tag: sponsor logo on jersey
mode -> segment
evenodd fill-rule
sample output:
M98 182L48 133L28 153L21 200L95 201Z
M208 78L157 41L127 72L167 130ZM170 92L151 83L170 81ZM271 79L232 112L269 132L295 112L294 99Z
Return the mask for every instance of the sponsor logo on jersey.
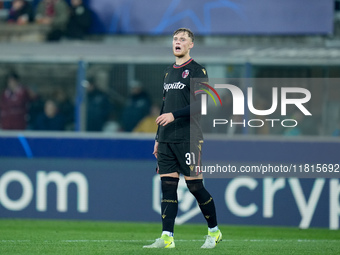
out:
M183 88L187 85L180 82L174 82L176 83L172 83L168 84L164 83L164 90L168 92L168 90L173 89L185 89Z
M189 74L189 70L185 70L184 72L183 70L182 77L183 78L187 78Z

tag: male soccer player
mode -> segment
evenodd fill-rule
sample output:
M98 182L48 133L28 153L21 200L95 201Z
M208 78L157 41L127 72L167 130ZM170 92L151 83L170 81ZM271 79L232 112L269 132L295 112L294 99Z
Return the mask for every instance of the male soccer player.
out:
M162 211L162 234L153 244L144 246L144 248L174 248L175 244L173 235L175 219L177 214L178 207L177 190L179 179L179 175L183 174L189 191L194 195L205 218L208 224L208 233L205 242L200 248L214 248L218 242L222 240L222 234L217 225L216 213L213 199L209 193L204 187L202 174L193 174L196 166L200 166L201 148L203 140L202 132L199 123L200 118L201 94L203 86L201 82L193 82L192 78L201 78L203 81L208 79L206 70L190 57L190 51L194 45L194 35L188 28L180 28L173 33L173 41L172 45L173 53L176 58L176 62L167 68L164 76L163 99L163 103L160 115L156 120L158 127L153 153L157 159L158 165L158 173L160 174L162 191L161 209ZM190 146L190 141L194 145Z

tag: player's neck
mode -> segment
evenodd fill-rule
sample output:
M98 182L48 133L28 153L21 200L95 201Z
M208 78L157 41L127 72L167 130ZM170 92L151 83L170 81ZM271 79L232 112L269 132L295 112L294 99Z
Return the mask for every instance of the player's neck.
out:
M181 65L185 63L186 62L191 58L189 54L186 55L182 57L176 57L176 65L180 66Z

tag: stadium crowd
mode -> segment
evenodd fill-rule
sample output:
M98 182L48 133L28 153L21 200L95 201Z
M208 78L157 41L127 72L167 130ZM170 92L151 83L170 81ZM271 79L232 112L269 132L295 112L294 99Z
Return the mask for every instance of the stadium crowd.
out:
M46 41L58 41L62 39L77 40L83 40L87 33L88 33L92 23L92 12L83 2L83 0L70 0L69 3L64 0L40 0L40 2L23 0L13 0L13 1L3 3L3 10L7 10L6 15L3 16L4 22L20 25L33 24L38 24L49 27L49 31L46 35Z
M25 76L17 70L10 70L4 80L0 80L0 129L5 130L75 130L75 95L65 92L62 86L51 87L49 92L43 94L31 87L33 85L20 78ZM160 108L159 104L160 98L150 94L150 89L146 91L140 81L126 82L120 86L128 86L127 93L121 96L119 100L111 95L109 89L103 89L93 77L88 77L86 85L86 117L85 130L97 132L141 132L154 133L157 128L154 123ZM0 8L8 11L6 17L2 17L4 23L23 27L29 24L33 24L50 27L45 37L47 42L52 42L64 40L85 40L93 22L93 11L81 0L13 0L11 1L0 1ZM316 135L320 134L321 113L313 118L304 118L299 112L289 111L289 117L302 123L299 127L284 129L270 129L266 126L254 129L252 134L260 135L279 134L287 136ZM203 130L208 133L224 134L231 135L244 133L241 125L232 127L222 126L212 129L212 125L205 125L210 123L214 116L220 116L223 111L224 118L231 119L235 122L241 122L238 116L232 116L231 106L232 100L229 94L224 94L223 99L223 107L213 110L209 117L211 121L202 124ZM256 109L268 109L271 105L271 101L265 93L258 95L256 102ZM336 123L330 133L334 136L339 136L339 123ZM338 14L340 9L339 1L336 1L335 8ZM273 74L273 70L267 67L268 72L263 76L268 77L268 73ZM337 95L338 89L333 93L329 94ZM285 78L291 74L287 73ZM338 97L332 100L337 101Z
M6 77L6 87L1 91L0 98L0 128L3 130L34 130L57 131L72 131L75 127L75 109L74 98L71 98L63 89L59 88L54 89L43 95L35 91L26 84L14 70L10 70ZM132 81L130 85L130 91L127 98L123 100L125 103L119 106L121 114L117 114L116 107L118 103L111 99L109 95L98 86L95 78L90 77L85 81L86 93L86 131L99 132L105 131L110 132L132 132L155 133L157 126L154 121L159 112L159 106L156 104L153 105L149 94L145 91L140 81Z

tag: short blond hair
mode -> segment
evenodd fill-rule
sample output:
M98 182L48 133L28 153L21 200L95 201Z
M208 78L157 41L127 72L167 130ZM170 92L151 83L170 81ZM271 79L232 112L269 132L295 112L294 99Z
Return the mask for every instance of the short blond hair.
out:
M173 36L177 35L178 34L183 32L188 34L188 37L191 38L192 42L194 41L194 34L190 29L186 28L181 28L177 29L175 32L174 30Z

